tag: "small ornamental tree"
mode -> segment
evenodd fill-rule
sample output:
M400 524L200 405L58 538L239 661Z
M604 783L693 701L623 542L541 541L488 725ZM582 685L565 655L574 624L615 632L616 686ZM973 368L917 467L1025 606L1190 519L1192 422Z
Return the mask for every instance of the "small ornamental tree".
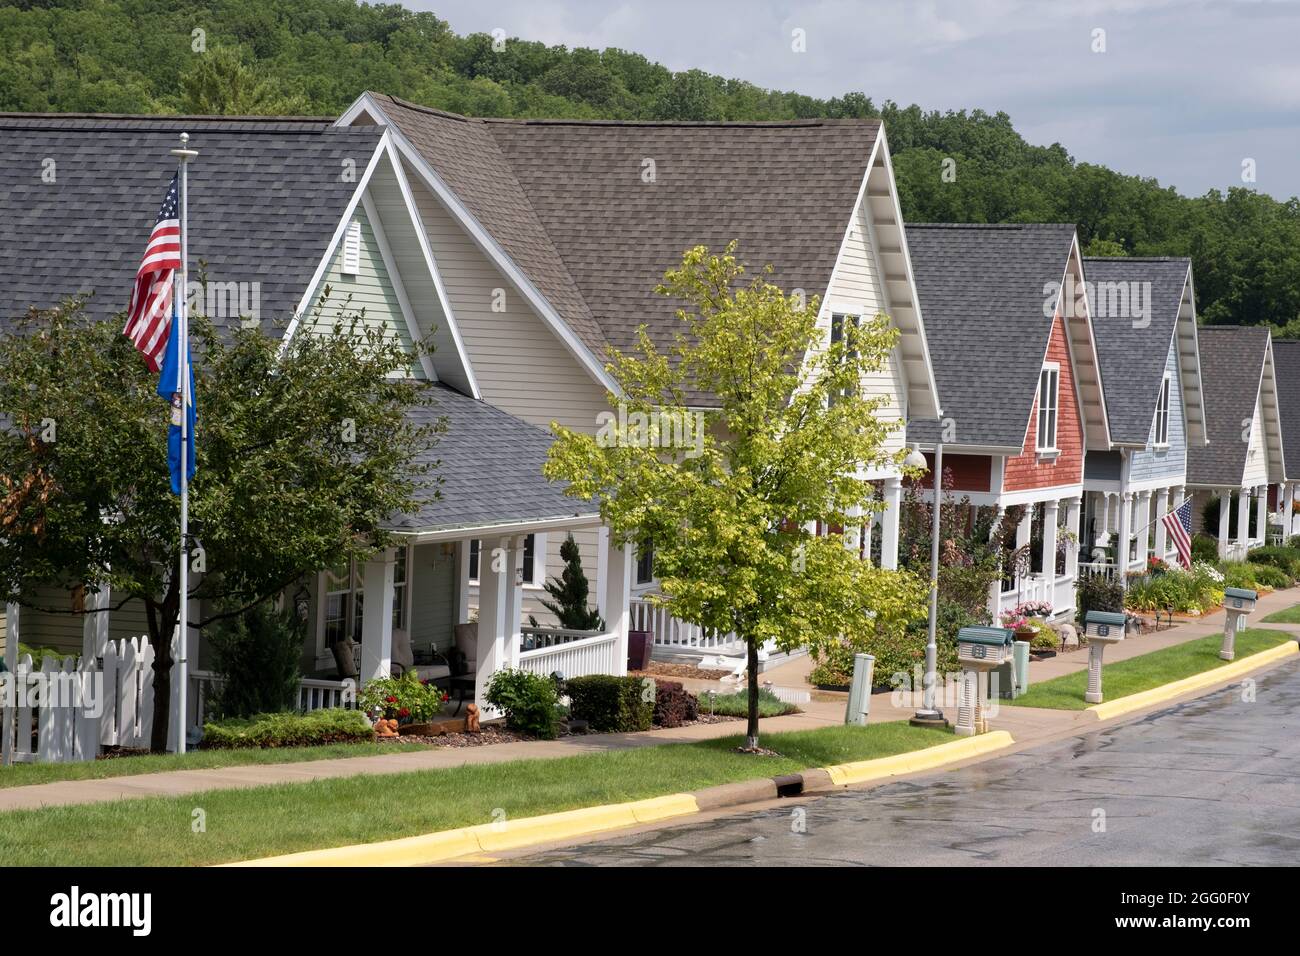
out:
M405 413L432 400L422 383L408 379L411 354L359 317L340 312L331 334L300 333L284 344L254 323L219 330L199 314L191 317L197 414L197 471L190 488L190 595L214 610L189 623L198 628L242 612L279 594L300 576L364 557L394 542L384 522L437 492L437 479L424 453L435 445L443 424L417 425ZM173 632L178 621L179 498L170 491L166 449L169 406L156 395L156 379L115 321L91 321L77 300L50 311L32 311L0 344L0 587L5 599L31 608L38 585L60 584L81 593L110 589L110 612L135 598L144 603L153 650L155 704L152 750L165 750L168 737ZM72 601L61 607L41 607L51 613L88 613Z
M603 631L604 624L597 608L588 608L589 585L581 561L580 549L573 535L569 534L560 549L560 556L566 563L560 579L551 578L543 585L553 600L541 602L544 607L556 616L561 627L566 629Z
M913 575L880 569L859 559L855 543L865 515L880 507L863 475L868 468L901 463L902 453L885 446L895 423L880 414L884 399L861 394L864 376L883 368L898 335L882 315L846 324L834 343L817 322L819 303L786 295L762 275L747 280L733 243L719 256L700 246L685 252L681 266L668 271L658 292L679 302L680 329L671 348L659 349L642 328L636 353L614 352L608 368L624 393L610 402L619 409L594 437L553 424L556 435L545 470L549 478L566 480L570 496L598 500L614 541L654 540L656 573L674 616L716 633L734 633L748 648L748 751L758 748L758 650L769 639L781 647L870 646L870 636L896 637L911 619L925 612L925 584Z

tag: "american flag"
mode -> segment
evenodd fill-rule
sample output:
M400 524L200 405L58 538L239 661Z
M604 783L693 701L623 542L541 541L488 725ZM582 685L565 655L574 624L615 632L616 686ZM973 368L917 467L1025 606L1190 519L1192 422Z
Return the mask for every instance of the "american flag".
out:
M1171 538L1177 549L1179 560L1184 568L1190 569L1192 564L1191 555L1191 516L1192 506L1191 499L1186 499L1181 506L1165 515L1162 520Z
M160 367L160 359L166 346L171 322L173 290L175 271L181 268L179 205L179 179L177 174L173 178L160 208L143 257L137 272L124 331L145 358L151 370L158 373Z

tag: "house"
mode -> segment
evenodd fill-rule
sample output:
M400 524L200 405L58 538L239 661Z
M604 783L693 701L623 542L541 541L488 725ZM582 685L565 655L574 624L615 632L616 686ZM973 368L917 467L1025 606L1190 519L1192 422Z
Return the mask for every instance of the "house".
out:
M360 641L362 679L389 674L395 647L410 644L418 651L448 648L455 623L470 619L463 569L477 540L499 573L485 575L477 600L477 643L465 655L476 663L478 697L494 669L511 664L544 673L620 673L625 669L630 559L625 548L609 548L600 600L608 630L590 635L535 633L525 646L522 635L524 585L542 574L529 537L593 534L600 523L596 508L567 498L540 473L551 438L545 430L482 398L479 369L471 363L393 138L385 128L294 118L0 116L8 156L0 198L3 245L0 310L7 325L31 306L50 307L73 293L88 292L90 315L109 321L124 309L154 211L172 171L168 152L184 129L200 154L190 171L190 254L209 282L190 286L191 305L220 323L259 322L269 333L286 337L326 331L339 315L364 308L364 319L405 343L431 339L434 353L412 357L411 376L437 384L435 406L412 413L446 419L448 431L434 452L444 485L413 514L389 516L402 544L361 565L312 576L289 596L308 622L303 672L334 672L331 644L348 636ZM48 610L8 605L6 653L12 656L20 630L23 641L101 657L106 642L147 633L141 601L108 612L112 597L102 590L89 598L97 613L82 614L69 589L35 582L22 602ZM188 635L190 666L201 674L206 655L195 632Z
M754 267L772 264L777 285L821 297L820 323L828 336L834 323L884 311L900 330L900 340L887 368L863 386L887 399L885 414L900 424L913 416L935 417L938 405L884 128L876 120L806 120L772 123L705 123L474 119L369 92L344 112L339 124L387 130L398 156L480 393L488 402L538 426L554 422L594 434L617 387L604 368L609 349L631 349L641 326L660 347L673 342L676 304L653 291L687 248L702 243L717 251L736 238L740 256ZM637 555L633 585L635 622L656 632L657 643L698 647L725 640L704 634L639 598L656 589L652 554ZM867 474L888 506L871 528L877 560L888 568L897 564L899 472L890 467ZM594 530L578 537L584 563L600 582L609 566L607 535ZM554 536L534 544L549 573L559 573L558 542ZM468 559L461 555L461 579L470 579ZM697 407L708 408L711 396L697 395ZM901 426L891 441L902 448ZM479 598L471 580L469 603Z
M1274 340L1272 344L1284 449L1284 472L1285 482L1271 504L1278 513L1278 531L1284 542L1300 532L1300 519L1296 514L1296 485L1300 478L1300 341Z
M994 616L1026 601L1048 601L1057 615L1074 610L1085 452L1110 447L1107 411L1075 228L1070 225L983 225L909 224L906 229L943 411L942 420L909 420L906 438L927 453L933 470L935 449L942 445L944 475L951 475L953 493L969 500L972 509L995 508L998 523L1016 520L1015 549L1026 558L991 586L988 611ZM932 471L922 483L932 488Z
M1199 329L1199 352L1207 414L1208 445L1188 448L1187 485L1194 493L1193 529L1217 538L1221 557L1242 561L1249 549L1265 543L1268 520L1269 486L1286 480L1279 390L1271 333L1267 327L1206 326ZM1206 515L1206 506L1214 504L1215 514Z
M1084 510L1081 539L1085 570L1113 576L1145 568L1149 557L1176 561L1176 551L1161 518L1186 500L1188 446L1204 449L1207 442L1191 264L1187 258L1084 258L1085 275L1108 412L1110 448L1089 448L1084 465Z

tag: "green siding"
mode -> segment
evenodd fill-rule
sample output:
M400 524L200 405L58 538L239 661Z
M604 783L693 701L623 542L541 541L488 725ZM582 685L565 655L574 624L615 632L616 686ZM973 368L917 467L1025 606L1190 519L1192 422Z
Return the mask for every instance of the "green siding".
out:
M413 358L410 375L423 379L424 374L419 362L414 360L415 348L392 280L386 268L372 227L364 211L358 207L353 218L361 224L359 265L356 275L344 275L343 268L345 238L341 238L311 308L315 310L326 285L330 286L330 295L323 308L310 314L311 331L327 335L340 320L361 312L363 325L382 328L386 335L397 339Z
M455 611L457 562L454 549L448 548L449 554L445 554L442 544L420 545L412 549L411 572L410 633L413 648L424 648L432 645L444 651L452 645Z

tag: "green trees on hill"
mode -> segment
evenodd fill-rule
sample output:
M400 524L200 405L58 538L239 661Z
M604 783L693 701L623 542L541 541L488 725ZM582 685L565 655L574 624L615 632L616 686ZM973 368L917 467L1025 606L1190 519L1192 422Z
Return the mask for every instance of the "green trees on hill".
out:
M1096 254L1189 255L1194 259L1200 317L1210 323L1273 324L1300 336L1300 200L1281 202L1242 187L1188 199L1148 178L1124 175L1098 165L1077 164L1062 145L1038 146L1025 142L1005 113L925 111L915 105L877 104L860 91L825 100L692 70L676 73L631 51L576 49L484 35L459 36L433 14L411 12L395 4L362 5L352 0L226 0L213 6L181 0L56 0L38 5L19 0L0 4L0 110L78 112L305 112L336 116L364 89L378 90L455 112L485 116L703 120L764 120L821 117L881 117L886 122L907 220L916 221L1057 221L1078 223L1083 247Z

